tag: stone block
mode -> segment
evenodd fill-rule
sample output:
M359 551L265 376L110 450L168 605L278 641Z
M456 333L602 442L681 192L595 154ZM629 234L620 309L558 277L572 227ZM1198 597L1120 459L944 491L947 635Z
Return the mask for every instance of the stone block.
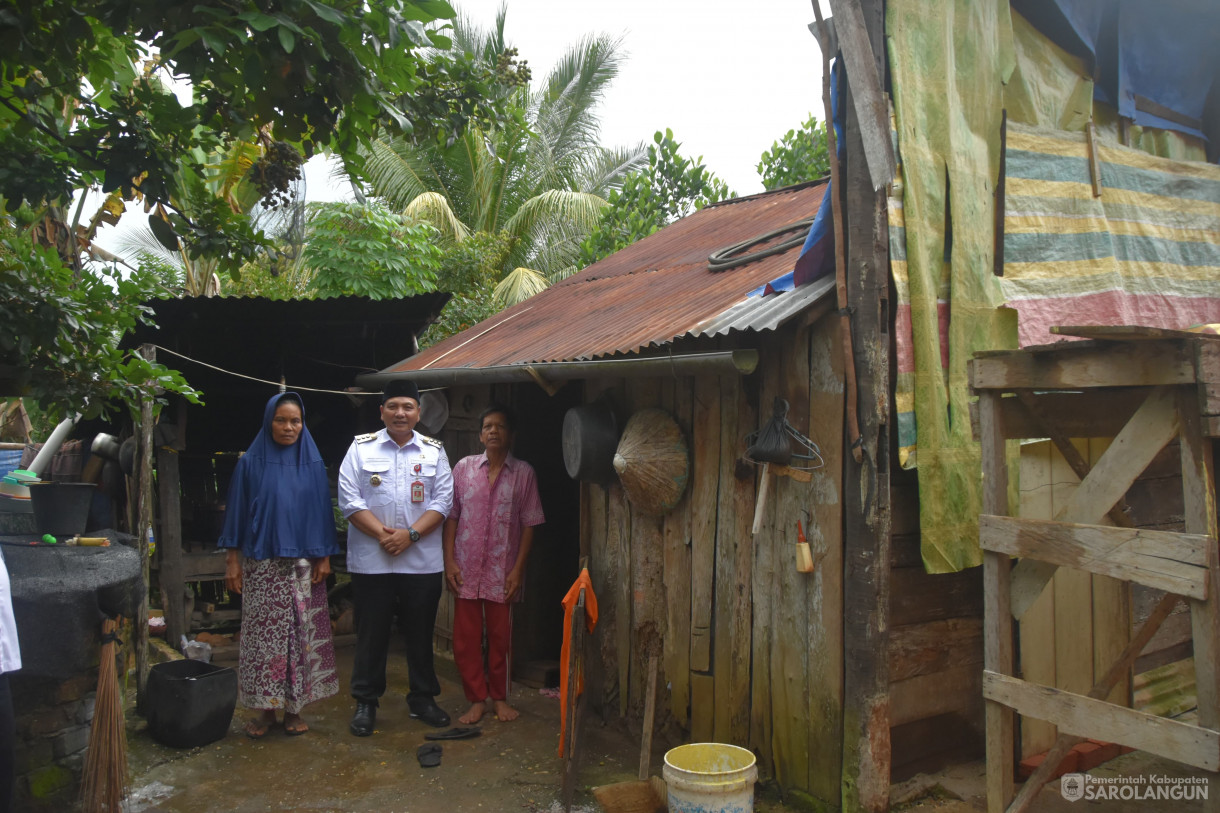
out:
M84 749L88 746L90 727L85 725L77 725L64 730L52 739L53 754L56 760L61 760Z
M57 702L61 704L82 699L88 695L96 689L97 681L96 673L91 675L82 675L71 678L60 684L57 691Z
M95 711L96 700L95 695L82 700L76 710L75 721L80 724L91 724Z
M27 738L37 738L50 736L60 731L73 723L65 715L62 707L43 707L29 714L18 716L16 723L16 728L20 736Z

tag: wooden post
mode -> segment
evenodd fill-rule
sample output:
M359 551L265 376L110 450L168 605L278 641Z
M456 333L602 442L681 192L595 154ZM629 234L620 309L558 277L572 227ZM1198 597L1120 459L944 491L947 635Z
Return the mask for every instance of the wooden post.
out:
M158 491L161 513L161 521L157 540L161 553L159 579L165 607L167 640L176 648L179 644L181 636L189 632L191 620L187 607L185 574L182 547L180 489L178 454L171 449L162 447L156 450Z
M984 664L988 671L1011 676L1014 666L1013 618L1010 607L1010 582L1011 560L1007 554L984 551ZM979 409L983 479L983 511L988 514L1006 516L1009 510L1007 497L1008 483L1004 436L1000 408L1002 392L987 390L980 393ZM1013 795L1014 753L1014 712L1009 706L988 699L985 704L986 734L987 794L989 813L1000 813L1006 809Z
M135 646L137 677L137 710L143 712L149 669L149 625L150 555L148 536L152 523L153 481L152 444L155 398L151 392L145 392L141 395L140 434L140 458L139 473L135 481L138 485L138 519L133 528L137 537L141 563L142 591L135 621ZM141 355L148 361L155 361L156 352L153 345L145 344L140 349Z
M862 129L851 95L868 82L867 74L848 75L845 173L840 173L846 212L847 297L851 307L861 449L860 463L853 454L844 456L844 679L842 808L845 813L888 810L891 762L888 648L891 528L890 499L889 371L888 242L885 190L874 192ZM861 20L868 35L854 40L868 44L880 83L884 84L884 16L882 0L856 0L860 14L835 14L836 22L849 19Z

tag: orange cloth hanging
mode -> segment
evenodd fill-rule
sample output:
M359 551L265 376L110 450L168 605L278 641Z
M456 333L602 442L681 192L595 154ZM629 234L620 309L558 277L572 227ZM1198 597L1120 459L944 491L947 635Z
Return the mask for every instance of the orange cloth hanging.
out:
M562 601L564 612L563 640L561 651L560 681L561 725L558 756L563 758L566 727L566 712L567 708L569 661L571 655L569 647L571 637L573 612L579 597L581 587L585 589L585 610L587 630L591 633L595 628L598 615L597 602L588 569L584 568ZM583 669L577 676L577 685L572 688L578 697L583 691Z

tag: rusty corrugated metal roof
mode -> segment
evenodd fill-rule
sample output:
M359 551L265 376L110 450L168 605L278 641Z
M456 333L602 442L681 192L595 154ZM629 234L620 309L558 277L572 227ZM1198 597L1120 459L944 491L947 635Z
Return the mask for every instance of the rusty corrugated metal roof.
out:
M725 271L709 272L707 259L713 252L815 215L826 185L809 184L727 201L707 207L606 258L525 301L382 372L386 373L425 369L475 368L559 361L588 360L638 352L653 346L663 346L684 335L714 335L738 330L772 329L797 311L762 300L746 304L749 292L793 269L800 246Z

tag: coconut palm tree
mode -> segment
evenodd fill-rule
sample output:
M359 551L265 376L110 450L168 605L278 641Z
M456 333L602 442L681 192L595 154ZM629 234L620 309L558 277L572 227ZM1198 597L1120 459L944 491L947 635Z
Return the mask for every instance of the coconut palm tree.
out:
M525 86L515 91L515 103L522 114L512 122L492 129L470 128L452 144L414 142L407 137L376 140L366 156L362 174L373 194L404 214L431 223L445 240L457 242L476 231L507 234L511 247L502 269L497 295L506 305L525 298L576 270L580 243L596 223L610 190L648 158L644 146L610 150L599 145L600 124L595 110L622 63L621 41L604 36L587 36L571 47L536 89ZM504 37L505 8L501 6L493 31L482 30L463 16L454 27L454 46L493 66L508 50Z

